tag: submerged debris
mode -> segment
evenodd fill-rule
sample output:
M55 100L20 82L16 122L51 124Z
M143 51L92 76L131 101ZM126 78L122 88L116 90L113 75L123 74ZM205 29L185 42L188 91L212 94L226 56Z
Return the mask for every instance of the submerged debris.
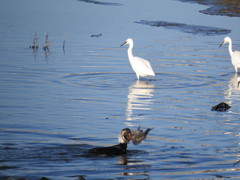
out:
M103 35L101 33L97 35L91 35L91 37L99 38L99 37Z
M67 36L66 32L65 32L63 44L63 50L65 53L65 48L66 38L66 34Z
M91 3L99 5L103 5L114 6L119 6L123 4L112 2L105 2L93 0L77 0L80 1L88 3Z
M231 108L231 106L224 102L222 102L217 105L213 106L211 110L213 111L217 111L222 112L226 111Z
M29 48L31 48L35 50L38 49L39 45L38 47L38 40L37 42L38 37L37 39L37 33L35 33L32 45L29 46Z
M49 42L48 39L48 33L46 36L45 43L43 47L44 52L45 51L49 51L50 40Z
M63 45L63 49L65 52L65 40L64 38Z

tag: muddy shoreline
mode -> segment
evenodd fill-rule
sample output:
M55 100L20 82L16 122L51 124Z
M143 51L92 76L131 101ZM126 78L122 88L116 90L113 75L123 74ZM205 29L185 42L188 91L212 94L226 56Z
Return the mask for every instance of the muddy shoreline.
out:
M210 6L210 7L206 8L208 9L200 10L199 12L210 15L218 15L223 16L236 17L240 17L240 1L236 0L229 1L227 0L214 0L216 1L208 0L178 0L178 1L190 3L198 3L198 4Z

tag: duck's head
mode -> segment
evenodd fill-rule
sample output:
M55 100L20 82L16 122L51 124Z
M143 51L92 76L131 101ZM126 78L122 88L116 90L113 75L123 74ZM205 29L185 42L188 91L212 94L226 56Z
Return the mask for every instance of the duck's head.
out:
M129 128L125 128L121 131L121 135L120 133L118 137L118 142L121 143L129 143L129 142L131 139L132 138L131 131Z

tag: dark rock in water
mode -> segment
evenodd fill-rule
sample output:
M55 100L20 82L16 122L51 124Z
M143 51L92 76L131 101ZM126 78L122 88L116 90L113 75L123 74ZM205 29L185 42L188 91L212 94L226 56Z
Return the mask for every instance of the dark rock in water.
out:
M182 23L169 22L165 21L156 21L146 20L142 20L134 23L136 23L157 27L164 27L170 29L178 30L183 32L186 33L195 34L208 35L206 36L221 35L228 34L232 31L231 30L214 27L204 26L194 25L190 25Z
M217 105L212 107L212 111L217 111L222 112L226 111L231 108L231 106L224 102L222 102Z

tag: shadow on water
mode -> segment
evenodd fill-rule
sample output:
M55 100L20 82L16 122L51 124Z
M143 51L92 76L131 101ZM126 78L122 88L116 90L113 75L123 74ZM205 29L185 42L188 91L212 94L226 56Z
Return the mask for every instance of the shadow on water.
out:
M198 3L204 5L209 5L210 7L204 10L201 10L200 12L205 14L214 15L228 16L235 17L240 17L240 4L239 0L230 0L232 1L226 0L213 0L215 1L209 0L180 0L178 1L185 2L193 2Z
M184 33L197 34L209 36L218 35L230 34L231 30L214 27L204 26L194 25L190 25L182 23L171 22L163 21L154 21L146 20L142 20L134 23L136 23L157 27L164 27L170 29L178 30L184 32Z

